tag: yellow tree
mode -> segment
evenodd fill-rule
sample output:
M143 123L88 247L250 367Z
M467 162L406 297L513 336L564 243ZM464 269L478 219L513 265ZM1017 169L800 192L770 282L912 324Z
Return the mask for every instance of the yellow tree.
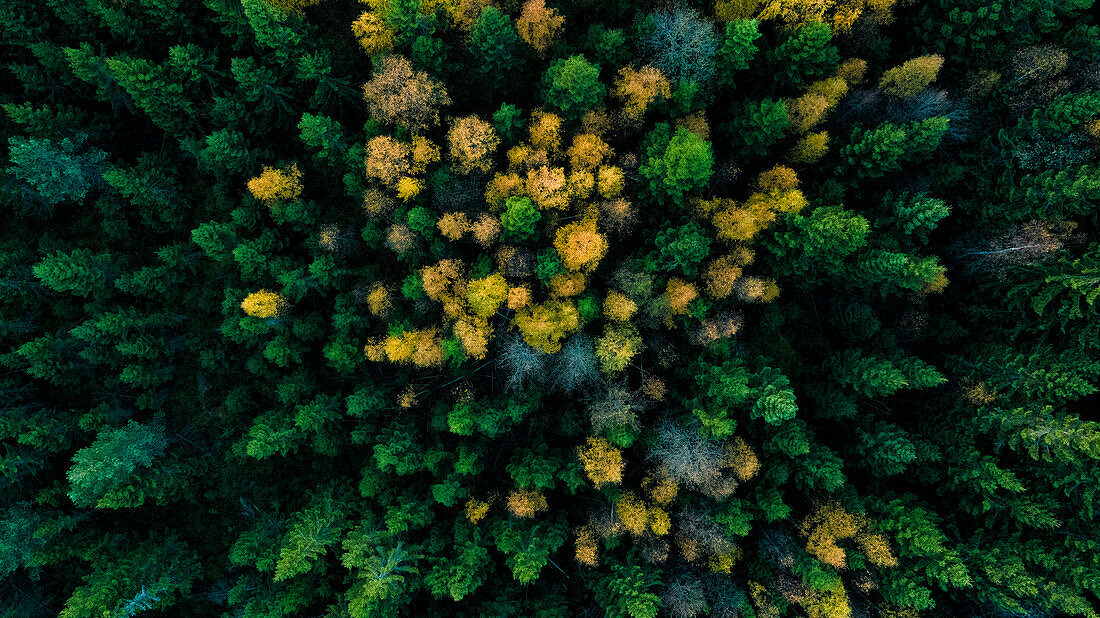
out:
M452 124L447 136L450 158L456 171L463 174L480 173L487 173L492 167L492 156L501 142L492 125L472 115L459 119Z
M554 245L562 262L569 270L576 271L581 270L589 272L595 268L606 253L608 248L608 243L605 237L597 231L595 218L572 223L559 228L555 234Z
M546 50L563 27L565 20L555 9L547 7L544 0L528 0L524 4L516 23L517 30L521 38L540 53Z
M562 299L554 299L543 303L528 305L516 312L514 322L524 339L530 346L550 354L558 352L561 348L561 340L580 328L580 316L575 304L570 301Z
M525 185L526 191L532 201L542 209L550 209L563 210L569 207L570 199L570 193L565 170L559 167L541 166L528 171Z
M594 170L600 167L603 163L612 153L611 147L599 137L591 134L579 134L574 137L573 142L567 152L570 161L570 165L573 170Z
M284 315L289 308L289 302L278 293L265 289L256 292L250 293L242 302L240 306L248 316L262 318L275 318Z
M938 55L926 55L909 60L897 67L887 70L879 80L879 89L885 93L900 98L909 98L920 92L935 80L944 61L943 57Z
M621 69L613 87L612 94L623 102L625 116L630 120L639 121L645 113L650 103L654 102L658 97L666 99L671 96L671 88L669 80L661 71L649 64L638 70L626 66Z
M390 187L395 187L401 178L410 172L411 168L410 164L411 148L406 144L386 135L373 137L367 144L364 166L367 177L375 179Z
M439 124L441 108L450 104L451 100L442 84L425 72L414 70L410 61L401 55L387 55L378 64L370 81L363 85L363 94L371 117L387 123L405 126L415 134L419 134Z
M395 42L395 33L389 27L384 18L372 11L365 11L352 24L352 32L365 52L370 56L392 50Z
M507 506L509 510L514 516L522 518L529 518L533 517L538 513L547 509L548 505L546 498L539 492L532 490L521 490L517 489L512 491L509 495L507 501Z
M577 453L587 477L598 488L606 484L619 484L622 480L622 476L625 466L621 451L605 439L600 437L588 437L584 446L578 447Z
M636 327L626 321L625 323L605 323L603 335L596 340L596 356L602 370L608 374L616 374L624 370L635 356L642 351L643 344Z
M280 201L289 201L297 199L300 195L303 188L301 180L302 175L295 163L288 168L279 169L265 166L260 175L248 181L247 187L253 196L269 206Z

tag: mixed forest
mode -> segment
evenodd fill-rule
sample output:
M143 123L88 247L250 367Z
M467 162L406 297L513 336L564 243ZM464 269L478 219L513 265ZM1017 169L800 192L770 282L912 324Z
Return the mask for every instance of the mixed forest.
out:
M484 616L735 617L1100 616L1100 12L1092 0L7 0L0 4L0 617L12 618Z

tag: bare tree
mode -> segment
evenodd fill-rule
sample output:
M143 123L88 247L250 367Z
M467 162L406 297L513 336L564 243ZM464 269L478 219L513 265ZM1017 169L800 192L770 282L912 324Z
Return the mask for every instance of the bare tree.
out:
M595 382L598 378L593 342L590 336L582 333L570 337L556 356L556 360L554 364L554 387L570 393Z
M528 384L540 382L544 379L548 362L550 355L533 348L525 342L521 336L514 333L504 339L500 353L500 365L507 374L506 389L519 389Z
M686 573L681 573L669 579L661 598L663 603L673 618L692 618L707 610L707 603L704 595L702 581L696 576Z
M696 430L685 428L671 421L665 420L657 430L657 439L650 456L659 461L671 479L681 483L686 483L697 489L703 488L718 478L724 461L723 452L718 444L702 436Z

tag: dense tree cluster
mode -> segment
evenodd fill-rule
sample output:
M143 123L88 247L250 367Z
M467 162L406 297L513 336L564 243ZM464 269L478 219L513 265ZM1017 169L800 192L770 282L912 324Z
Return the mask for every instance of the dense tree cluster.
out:
M1100 36L1092 1L719 0L686 2L546 0L13 0L0 4L0 202L8 222L0 237L0 616L86 618L146 616L776 616L1100 616Z

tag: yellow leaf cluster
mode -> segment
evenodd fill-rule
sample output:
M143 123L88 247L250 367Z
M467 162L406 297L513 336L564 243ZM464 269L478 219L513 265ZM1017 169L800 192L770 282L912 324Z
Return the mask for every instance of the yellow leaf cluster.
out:
M250 293L242 302L240 306L248 316L260 318L275 318L285 314L289 307L289 303L281 294L265 289Z
M415 134L420 134L440 122L440 108L452 103L441 83L423 71L415 71L410 61L403 56L390 54L384 57L378 65L372 78L363 85L363 95L371 117L386 123L403 125Z
M406 254L414 247L416 239L416 235L407 225L401 224L390 225L387 231L386 246L398 254L402 255Z
M378 188L368 188L363 195L363 209L367 216L373 219L376 219L385 215L392 211L395 205L395 201Z
M442 365L443 359L442 341L437 328L407 331L397 336L390 336L385 339L383 346L383 350L387 359L391 362L406 364L411 364L421 367L438 367Z
M287 13L294 14L301 14L305 8L316 5L322 0L265 0L267 3L280 9Z
M665 293L670 311L674 315L678 315L687 314L690 303L698 297L698 292L694 284L686 282L679 278L673 277L668 282Z
M591 171L585 170L571 170L568 176L567 183L567 189L572 200L584 200L590 197L596 188L596 180L594 175Z
M661 506L666 506L672 503L678 495L679 486L675 481L669 478L667 474L661 473L648 475L643 481L642 487L647 493L650 499L657 504Z
M532 119L529 128L529 141L533 147L551 154L559 152L561 145L561 131L562 119L557 115L540 110L536 110L532 115Z
M289 168L279 169L265 166L260 175L249 180L247 187L254 197L269 206L277 202L295 200L300 196L303 188L301 180L302 176L296 164L292 164Z
M506 303L507 308L511 310L518 310L528 305L531 301L531 291L529 287L524 285L510 288L508 292L508 297Z
M565 20L555 9L546 7L544 0L528 0L524 4L516 23L517 31L522 39L541 53L546 50L563 27Z
M389 27L383 17L371 11L365 11L351 24L352 32L365 52L370 56L392 50L394 46L395 34Z
M760 470L760 461L752 448L739 437L735 437L731 443L727 444L726 451L727 460L726 465L730 467L739 480L743 482L751 479Z
M550 354L559 352L563 338L575 332L580 326L580 316L574 303L560 298L541 303L528 305L516 312L514 322L524 339L530 346Z
M637 310L637 304L627 296L617 291L610 291L604 300L603 309L603 314L611 320L618 322L625 322L630 320Z
M471 227L471 231L476 242L483 247L490 247L499 235L501 230L501 225L497 217L482 212L473 223Z
M419 194L423 187L423 183L417 179L406 176L399 179L396 185L396 191L397 195L401 200L406 202L414 198Z
M522 518L529 518L533 517L538 513L547 509L548 506L546 498L539 492L531 490L513 490L509 495L507 501L507 506L509 510L514 516Z
M475 316L465 316L458 319L453 326L454 334L461 344L466 355L475 359L483 359L487 353L490 334L490 327L486 318Z
M641 535L651 532L659 537L669 534L671 522L667 512L660 508L647 506L637 495L627 490L621 494L615 505L615 512L624 527L631 533L635 535Z
M861 83L864 80L868 64L865 60L858 58L850 58L842 62L838 68L837 76L844 80L847 84L853 85Z
M643 344L636 327L629 323L609 323L604 326L603 335L596 340L596 356L600 364L601 370L608 374L616 374L624 370L635 356L642 351Z
M569 270L574 271L582 270L588 272L593 271L608 250L608 243L605 237L597 231L595 219L587 219L563 226L556 231L554 245L562 262Z
M583 527L576 530L575 549L575 559L579 564L592 567L597 566L598 562L598 547L596 537L593 531L588 527Z
M860 549L872 564L879 566L894 566L897 562L884 536L870 530L870 522L864 517L850 514L838 504L830 503L819 507L802 522L801 531L807 538L806 550L823 562L837 568L846 567L846 552L838 545L838 541L854 538Z
M499 307L504 303L508 296L508 285L501 273L494 273L485 277L470 281L467 287L468 304L474 315L485 318L495 314Z
M624 116L633 121L639 121L644 115L650 103L660 98L668 99L671 95L671 88L669 80L660 70L650 65L637 69L625 67L620 70L612 90L612 95L622 101Z
M577 453L587 477L598 488L606 484L621 484L623 471L625 466L621 451L605 439L598 437L588 437L585 445L577 448Z
M499 208L510 197L522 194L525 188L524 180L517 173L498 173L487 183L485 191L485 198L487 203L492 206ZM508 154L512 154L515 148L508 150Z
M462 174L485 173L492 168L492 156L501 142L493 126L475 115L460 118L453 123L447 135L449 154L455 170Z
M466 519L471 523L476 524L486 516L489 510L489 503L471 498L465 504L464 510Z
M581 134L576 136L567 152L572 170L592 170L598 168L612 153L611 148L598 136L590 134Z
M378 180L387 186L394 187L402 177L411 172L410 158L412 150L410 146L387 135L381 135L373 138L367 143L364 166L367 177Z
M539 166L539 167L528 170L526 180L526 191L531 200L543 210L550 209L565 210L569 205L571 196L565 170L559 167Z
M462 212L449 212L443 214L437 222L437 227L443 237L453 241L461 239L466 233L470 231L470 224L468 216Z
M578 296L585 290L587 280L585 274L578 272L571 272L567 273L560 273L552 278L549 284L551 298L570 298Z
M787 158L792 164L810 164L815 163L823 157L828 151L828 140L829 136L827 131L805 134L792 148Z
M737 288L737 295L745 302L770 302L778 296L779 292L778 286L774 280L755 277L745 277L738 281Z
M376 282L370 289L367 295L367 303L369 312L376 317L385 317L389 312L392 307L391 296L383 284Z
M796 98L788 100L786 105L789 121L793 131L797 134L804 133L818 124L823 120L830 107L828 99L823 95L808 93Z
M868 14L881 23L887 23L891 17L890 12L896 0L765 0L757 15L759 20L778 20L788 26L795 27L814 22L824 22L829 24L835 34L848 34L860 16ZM736 4L759 4L751 1L747 3L742 1Z
M598 191L601 197L609 200L618 197L621 193L625 185L625 181L622 168L614 166L605 166L599 168L597 175Z
M908 98L917 94L935 80L944 61L943 57L939 55L927 55L911 59L899 66L888 70L881 77L878 86L881 91L898 98Z
M705 292L713 298L719 299L728 297L733 292L735 283L742 275L742 269L738 264L734 256L730 255L725 255L714 260L709 263L703 273L705 284Z

